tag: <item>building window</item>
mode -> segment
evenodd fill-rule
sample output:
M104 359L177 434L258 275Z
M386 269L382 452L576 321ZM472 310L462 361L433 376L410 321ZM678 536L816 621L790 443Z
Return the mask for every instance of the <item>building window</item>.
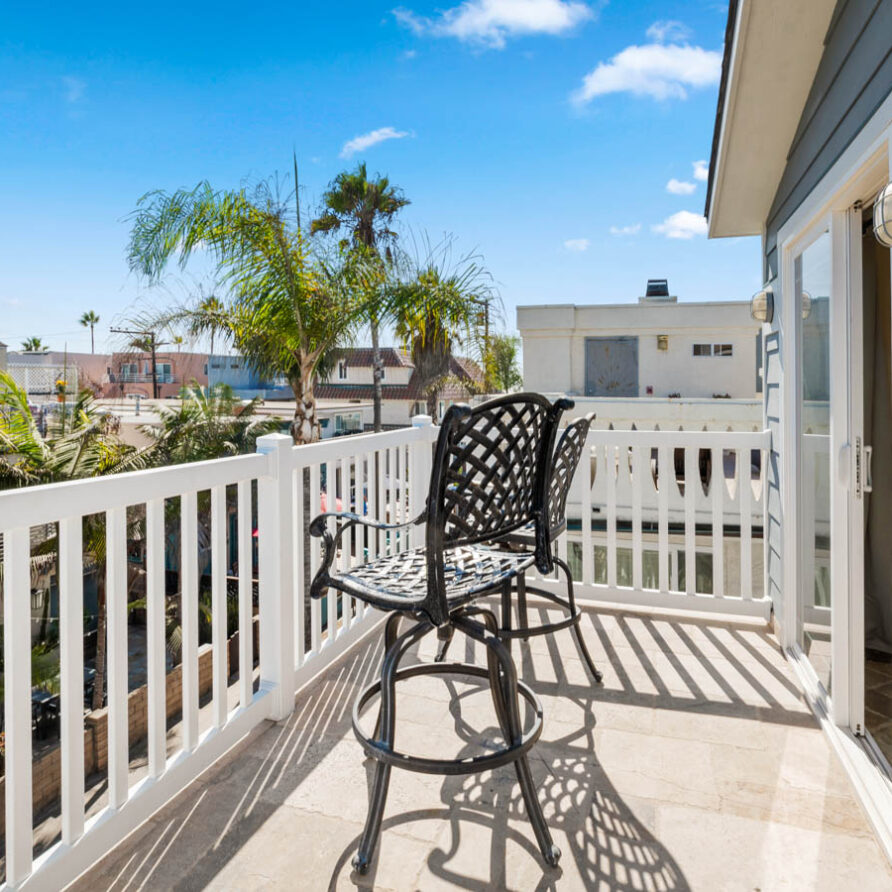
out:
M712 344L693 344L693 356L712 356Z
M728 357L733 356L733 344L715 344L713 347L713 356Z
M343 380L347 379L347 365L346 361L342 360L338 362L338 376L339 380Z
M386 371L384 366L382 364L380 371L380 380L384 381Z

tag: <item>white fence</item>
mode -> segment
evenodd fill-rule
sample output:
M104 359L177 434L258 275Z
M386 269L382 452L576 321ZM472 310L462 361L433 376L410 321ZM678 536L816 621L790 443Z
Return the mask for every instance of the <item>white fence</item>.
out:
M389 433L332 440L295 449L281 434L260 438L258 454L102 478L0 493L0 532L4 541L3 603L5 675L5 787L6 888L59 889L87 868L265 718L282 719L292 711L295 690L374 626L376 616L363 605L336 596L310 603L303 580L319 558L318 540L313 540L310 568L304 564L305 518L335 507L402 519L421 510L430 474L431 443L437 431L429 425ZM31 618L30 527L58 523L61 748L61 841L33 858ZM104 515L107 589L108 805L99 813L85 819L84 720L84 517ZM144 519L148 728L148 773L132 784L128 734L128 529L136 509ZM166 723L165 553L168 549L171 510L182 547L180 568L182 698L181 751L168 754ZM209 523L213 679L210 727L200 733L199 706L199 527ZM235 699L227 678L227 575L233 512L237 543L239 674ZM252 541L258 544L260 655L256 689L253 667ZM354 559L410 544L405 534L402 538L378 536L356 546Z
M591 430L568 501L569 531L559 541L560 554L576 559L578 597L626 603L769 617L770 608L761 579L754 579L754 569L761 578L766 462L770 433L766 432L632 431ZM711 569L705 574L697 572L698 556L709 554ZM734 554L734 567L725 567L729 554ZM620 573L624 561L631 566L627 574ZM710 587L698 585L707 575ZM738 548L732 552L731 539Z
M422 511L429 481L435 428L418 419L420 426L382 434L340 438L296 448L281 434L260 438L258 454L0 494L0 530L4 543L3 613L5 670L6 888L59 889L96 861L264 719L282 719L292 711L295 691L375 626L377 615L364 605L331 593L325 602L309 601L305 581L319 565L319 540L307 541L307 520L322 510L349 510L392 521L409 519ZM752 548L762 509L768 433L592 431L573 488L580 529L562 536L559 551L579 551L581 598L767 615L768 602L752 595ZM30 529L57 523L61 710L61 841L33 857L31 618ZM107 584L108 805L95 815L85 813L84 716L84 517L105 517L105 568ZM142 518L145 549L148 765L144 778L134 781L128 741L128 546L133 517ZM169 753L166 724L166 586L172 527L178 544L177 602L181 617L182 714L180 750ZM681 534L688 567L695 566L699 524L710 521L715 575L711 593L697 592L696 573L687 573L683 592L674 590L669 541ZM353 533L337 560L355 561L420 544L421 526L397 533ZM210 581L212 681L210 704L199 706L199 603L202 581ZM227 577L237 577L238 678L234 685L227 672ZM722 541L731 534L739 538L741 568L736 591L724 590ZM259 672L253 672L253 545L258 547ZM649 588L645 570L646 540L651 534L657 544L656 584ZM631 553L631 585L621 584L624 535ZM596 575L597 547L606 550L603 582ZM714 469L704 490L701 467Z

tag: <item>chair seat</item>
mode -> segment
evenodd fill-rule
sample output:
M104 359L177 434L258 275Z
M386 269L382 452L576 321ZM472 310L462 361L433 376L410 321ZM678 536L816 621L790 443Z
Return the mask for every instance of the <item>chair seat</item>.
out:
M425 548L418 548L380 557L367 563L331 573L330 585L352 596L384 608L412 610L414 603L424 598L427 592L427 561ZM513 552L477 545L464 545L444 550L444 577L447 603L450 611L482 594L497 588L506 580L516 577L534 564L534 555L527 552Z

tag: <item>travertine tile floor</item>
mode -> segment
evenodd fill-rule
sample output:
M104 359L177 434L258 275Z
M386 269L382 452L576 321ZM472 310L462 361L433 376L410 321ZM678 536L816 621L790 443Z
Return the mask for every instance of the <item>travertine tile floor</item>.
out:
M585 613L585 639L606 673L603 687L591 685L569 631L514 647L522 675L543 697L545 732L530 759L545 813L564 858L556 871L542 864L511 767L481 775L447 779L394 770L378 856L366 878L356 876L349 868L365 815L371 770L352 734L349 715L357 688L374 676L381 650L376 639L350 653L299 699L289 721L267 724L76 883L78 890L193 889L379 889L742 890L892 890L892 874L842 770L802 698L774 640L763 626L603 610ZM407 681L399 694L397 740L401 748L437 756L496 744L500 739L487 691L479 685L426 678ZM473 658L469 647L456 640L452 657ZM424 641L421 657L430 658L435 641Z

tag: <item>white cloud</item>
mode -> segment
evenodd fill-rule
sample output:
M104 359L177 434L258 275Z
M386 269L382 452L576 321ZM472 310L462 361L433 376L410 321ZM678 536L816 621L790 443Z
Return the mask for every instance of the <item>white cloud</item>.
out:
M692 165L694 178L699 181L708 181L709 169L707 161L704 160L694 161Z
M697 188L696 184L688 181L683 181L673 178L666 183L666 191L671 194L680 195L691 195Z
M663 223L652 226L653 231L673 239L690 239L696 236L707 234L707 222L704 216L688 211L680 211L663 220Z
M640 231L641 227L640 223L623 226L611 226L609 230L612 235L617 236L631 236L635 235Z
M479 44L492 48L503 48L510 37L534 34L558 35L572 30L595 15L589 4L572 0L466 0L460 4L441 12L434 18L419 15L408 9L400 7L392 11L399 23L419 35L425 34L440 37L452 37L465 42Z
M86 83L82 80L76 77L70 76L65 76L61 78L61 82L65 98L68 103L74 104L80 101L84 96L86 88Z
M407 131L399 131L391 127L383 127L355 137L345 143L340 153L340 157L348 158L377 144L392 139L403 139L411 134Z
M585 252L588 248L590 244L589 240L585 238L577 238L575 239L571 239L564 241L563 245L566 250L572 252Z
M691 29L682 23L676 20L665 20L655 22L647 29L646 36L656 43L677 43L689 40L692 35Z
M414 59L417 55L417 51L413 49L408 49L402 53L402 58L409 60Z
M614 93L630 93L636 96L648 96L658 100L687 98L688 90L715 85L719 82L721 66L721 53L687 45L652 43L648 45L627 47L608 61L599 63L597 67L584 77L582 85L572 98L577 104L584 104L598 96Z

